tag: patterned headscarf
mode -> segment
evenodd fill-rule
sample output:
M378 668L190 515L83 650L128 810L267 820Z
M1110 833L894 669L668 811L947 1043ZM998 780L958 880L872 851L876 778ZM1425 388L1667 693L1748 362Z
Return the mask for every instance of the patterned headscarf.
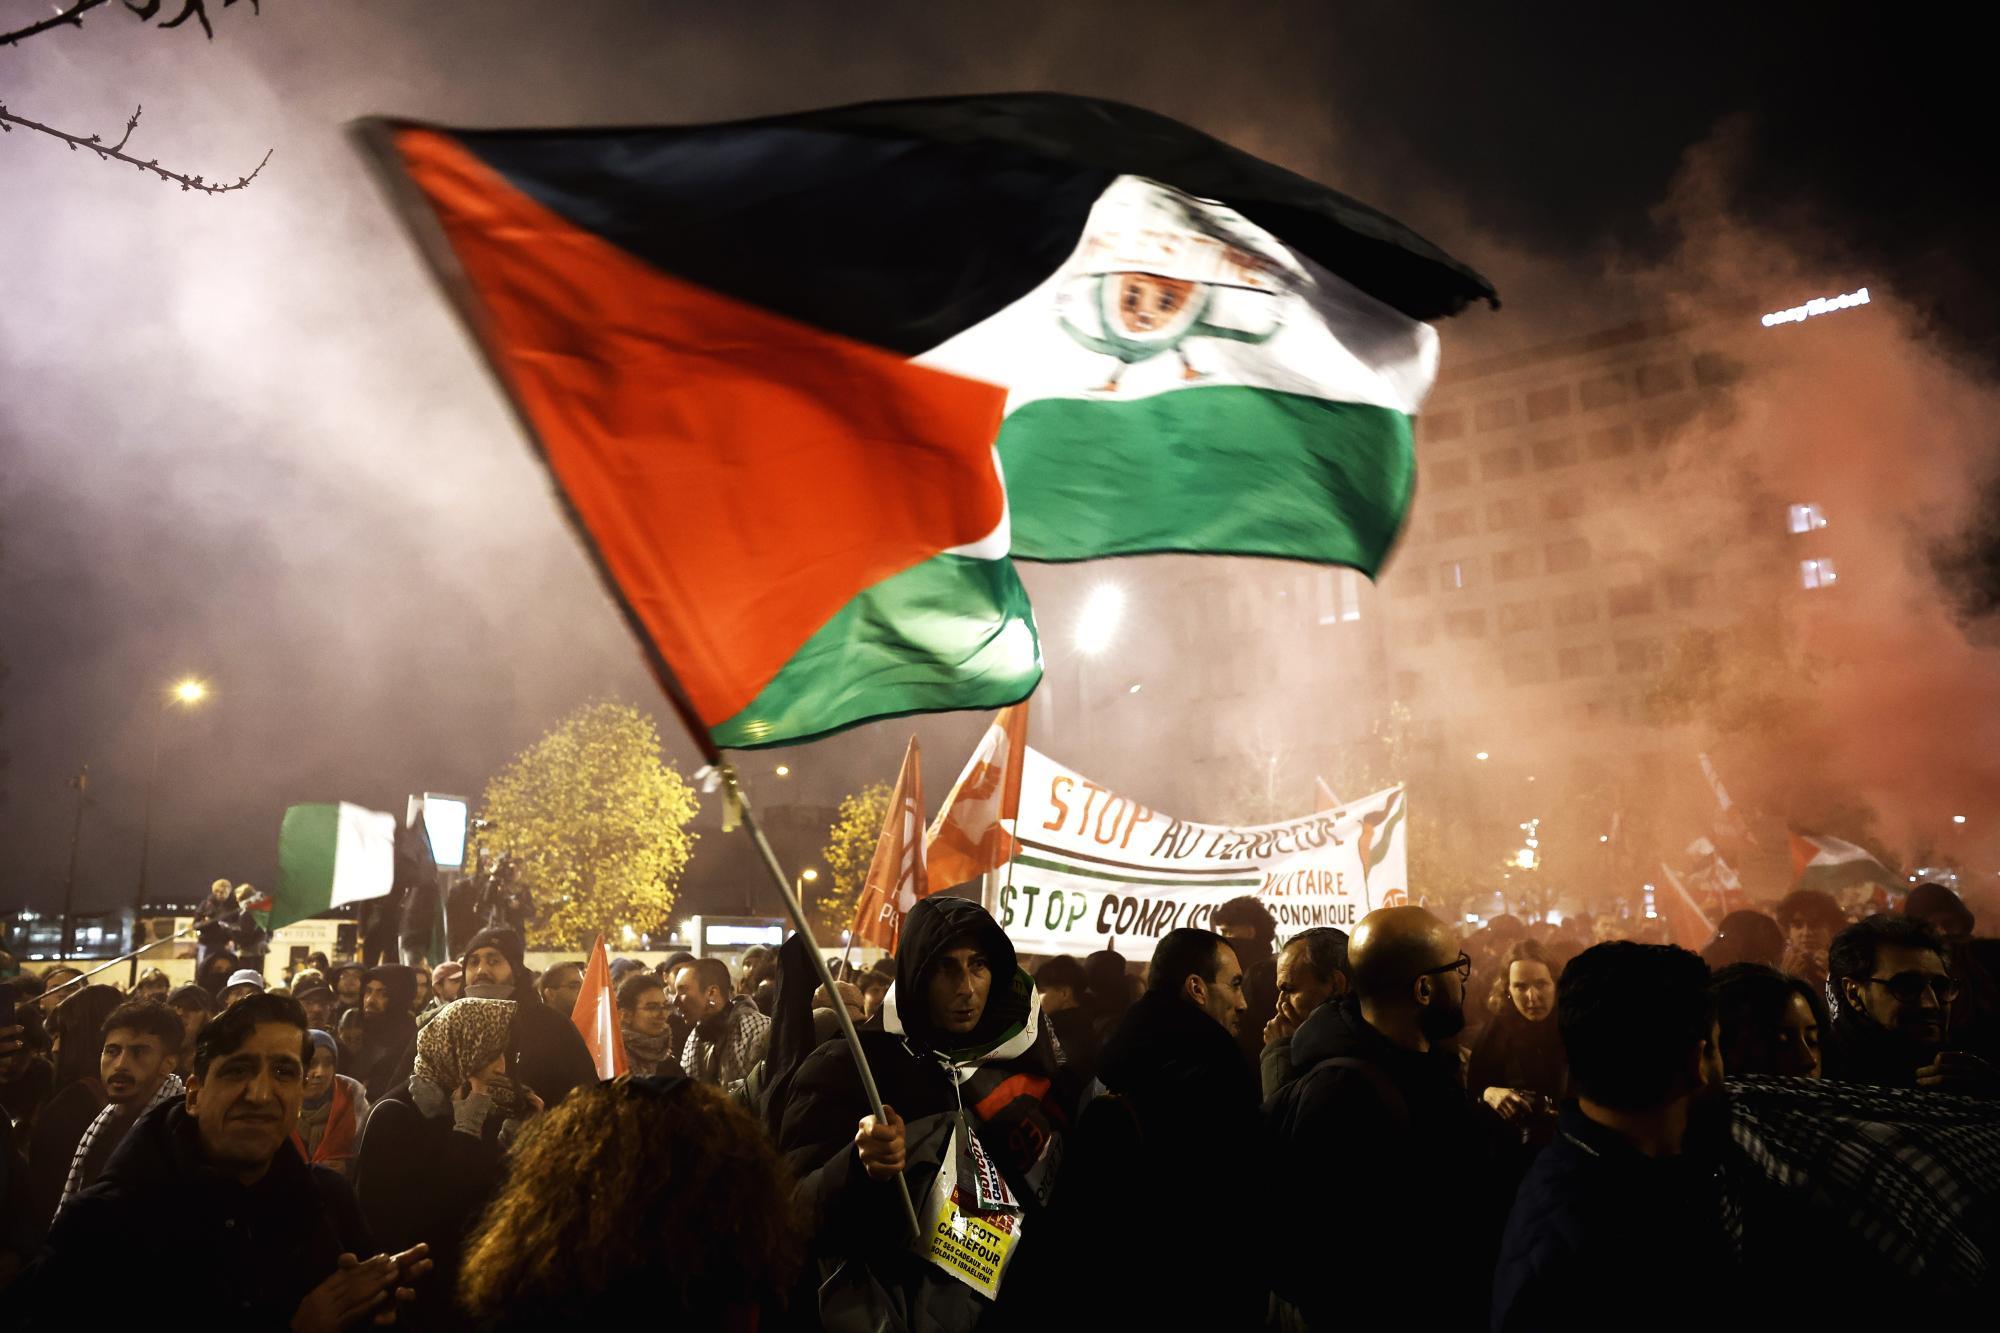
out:
M444 1006L419 1032L410 1090L425 1114L439 1114L451 1105L451 1096L468 1081L470 1075L506 1052L516 1003L510 1000L464 998Z

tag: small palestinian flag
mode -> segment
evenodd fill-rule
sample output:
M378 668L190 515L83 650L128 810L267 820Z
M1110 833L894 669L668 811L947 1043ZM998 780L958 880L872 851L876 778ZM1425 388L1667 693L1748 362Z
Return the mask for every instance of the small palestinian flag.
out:
M1039 645L1011 555L1063 560L1146 551L1261 554L1378 567L1401 523L1412 488L1411 418L1436 369L1436 336L1424 323L1493 293L1484 280L1382 214L1158 115L1091 99L1024 94L874 104L702 127L467 132L375 121L358 131L533 437L573 518L681 711L722 746L778 745L889 714L1017 703L1039 679Z
M394 885L397 825L395 816L344 802L333 804L307 804L288 807L281 825L279 851L279 883L271 902L268 926L273 930L347 904L385 896Z
M1898 878L1871 853L1856 845L1823 835L1809 835L1793 832L1789 837L1797 888L1822 890L1831 892L1862 885L1897 886Z

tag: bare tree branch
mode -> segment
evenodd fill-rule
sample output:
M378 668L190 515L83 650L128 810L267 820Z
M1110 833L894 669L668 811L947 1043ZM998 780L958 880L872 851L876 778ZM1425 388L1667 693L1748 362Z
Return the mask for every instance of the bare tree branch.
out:
M68 8L48 18L7 33L0 33L0 46L13 46L26 39L60 26L82 27L82 15L105 4L109 0L76 0ZM214 32L206 10L206 0L183 0L182 8L174 18L159 25L163 30L178 27L192 17L197 21L208 38L212 40ZM163 0L146 0L143 4L125 0L125 7L143 22L151 21L161 11ZM261 14L260 0L249 0L254 13ZM224 8L232 6L238 0L221 0Z
M5 104L0 102L0 132L11 133L14 124L63 140L74 152L80 147L93 152L102 160L116 160L130 164L143 171L150 171L163 180L178 183L184 191L195 190L212 195L244 189L260 172L272 154L269 150L256 169L232 184L207 183L200 175L190 177L161 167L156 159L143 161L122 151L138 121L142 108L137 108L126 124L125 133L115 145L103 145L101 135L77 136L9 112Z

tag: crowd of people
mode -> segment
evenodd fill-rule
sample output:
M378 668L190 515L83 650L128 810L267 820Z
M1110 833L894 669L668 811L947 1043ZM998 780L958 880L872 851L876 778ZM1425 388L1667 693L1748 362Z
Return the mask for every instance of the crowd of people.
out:
M823 986L800 939L726 963L685 954L609 966L627 1074L601 1081L578 1008L583 962L530 969L517 931L488 926L439 967L310 959L278 985L220 937L186 986L145 970L127 993L67 966L0 982L0 1322L49 1329L108 1316L102 1275L137 1266L166 1306L255 1328L523 1329L626 1313L697 1329L970 1329L1100 1327L1321 1330L1391 1318L1534 1330L1931 1316L1991 1311L2000 1283L2000 998L1988 946L1956 893L1927 884L1894 913L1850 920L1831 896L1799 890L1766 911L1730 912L1703 954L1634 938L1627 922L1493 920L1468 933L1413 905L1278 940L1277 922L1254 897L1223 904L1207 928L1167 931L1142 969L1113 952L1027 961L979 904L940 894L909 911L895 954ZM861 1063L840 1030L842 1011L858 1025Z

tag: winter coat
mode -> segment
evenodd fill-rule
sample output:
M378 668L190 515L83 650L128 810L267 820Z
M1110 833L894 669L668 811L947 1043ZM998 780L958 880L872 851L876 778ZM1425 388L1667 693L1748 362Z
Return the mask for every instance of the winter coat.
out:
M384 1096L408 1075L400 1073L404 1055L413 1052L418 1025L405 1009L379 1014L364 1014L361 1041L352 1061L343 1061L351 1077L362 1085L371 1099Z
M953 1308L974 1310L977 1322L948 1324L954 1329L1004 1327L1042 1307L1037 1245L1053 1259L1041 1190L1062 1155L1060 1143L1041 1143L1035 1172L1018 1170L1027 1125L1009 1118L1009 1104L1031 1096L1048 1116L1074 1103L1074 1092L1041 1025L1033 982L1018 966L1012 944L984 910L965 899L923 898L905 920L898 956L898 976L879 1013L860 1030L861 1046L882 1098L908 1123L909 1166L904 1175L920 1215L962 1097L966 1116L1026 1212L1020 1244L997 1303L966 1306L948 1287L964 1285L912 1254L895 1181L870 1179L853 1144L859 1120L872 1113L846 1041L829 1042L808 1054L791 1083L778 1141L792 1171L822 1274L834 1274L833 1294L872 1282L902 1298L926 1291L946 1296ZM978 935L994 978L979 1024L961 1039L934 1030L921 1000L905 1003L903 995L922 997L944 947L968 932ZM977 1100L977 1088L996 1084L986 1101ZM822 1310L836 1308L823 1292ZM837 1316L828 1329L847 1326Z
M45 1222L53 1216L64 1189L77 1147L88 1128L107 1101L99 1081L94 1077L77 1080L56 1092L44 1106L27 1140L26 1153L29 1171L29 1194L31 1210Z
M1823 1042L1824 1078L1885 1087L1916 1088L1916 1071L1931 1061L1932 1056L1900 1033L1884 1028L1865 1015L1847 1008L1831 1023Z
M1682 1329L1690 1323L1690 1309L1681 1302L1647 1298L1685 1284L1702 1292L1704 1309L1741 1313L1729 1298L1735 1258L1725 1238L1715 1162L1699 1155L1650 1158L1569 1103L1561 1109L1557 1139L1537 1157L1522 1183L1506 1225L1492 1290L1491 1327L1495 1333L1561 1333L1617 1326L1628 1330ZM1811 1286L1816 1276L1808 1269L1789 1270L1802 1285Z
M1334 1328L1350 1314L1344 1288L1325 1264L1326 1219L1349 1206L1366 1217L1365 1244L1353 1254L1383 1291L1423 1291L1436 1318L1476 1323L1484 1317L1494 1247L1512 1188L1511 1172L1518 1150L1498 1117L1470 1099L1460 1081L1457 1050L1443 1045L1422 1053L1395 1044L1366 1022L1352 999L1322 1005L1305 1019L1291 1041L1292 1078L1264 1110L1283 1181L1266 1235L1289 1239L1301 1248L1278 1252L1278 1291L1301 1308L1314 1328Z
M115 1279L119 1258L156 1253L163 1242L199 1259L174 1267L173 1308L234 1329L287 1328L301 1300L334 1270L342 1252L368 1256L376 1251L352 1196L338 1174L306 1165L290 1147L281 1145L263 1178L248 1187L206 1168L195 1123L178 1097L145 1114L114 1155L103 1176L63 1208L35 1265L6 1293L10 1327L72 1330L77 1325L78 1301Z
M1480 1100L1489 1088L1498 1086L1537 1094L1548 1099L1546 1107L1517 1123L1524 1141L1537 1149L1550 1143L1556 1132L1555 1106L1567 1096L1567 1058L1553 1014L1538 1023L1523 1017L1509 1000L1481 1036L1471 1051L1466 1080L1469 1095Z
M1099 1254L1104 1272L1202 1273L1201 1282L1099 1283L1077 1293L1081 1326L1248 1328L1261 1321L1271 1288L1261 1255L1266 1239L1263 1225L1161 1227L1142 1224L1157 1201L1162 1163L1208 1163L1216 1170L1209 1180L1212 1204L1241 1219L1265 1217L1266 1137L1258 1113L1257 1083L1235 1037L1207 1013L1176 993L1147 993L1129 1008L1103 1047L1097 1076L1109 1093L1083 1110L1068 1165L1062 1237L1066 1251Z
M579 1085L594 1085L599 1081L596 1065L570 1017L542 1003L531 987L469 987L466 994L477 998L515 998L517 988L527 997L516 1005L507 1064L511 1075L532 1089L549 1110ZM415 1043L414 1034L396 1064L394 1086L406 1083L415 1068ZM426 1011L431 1018L443 1008Z
M385 1249L395 1253L420 1242L428 1244L436 1269L420 1286L411 1314L411 1324L427 1330L471 1327L452 1302L465 1240L503 1177L502 1116L488 1113L475 1134L459 1129L452 1113L428 1118L417 1107L406 1083L372 1105L349 1177L363 1213Z

